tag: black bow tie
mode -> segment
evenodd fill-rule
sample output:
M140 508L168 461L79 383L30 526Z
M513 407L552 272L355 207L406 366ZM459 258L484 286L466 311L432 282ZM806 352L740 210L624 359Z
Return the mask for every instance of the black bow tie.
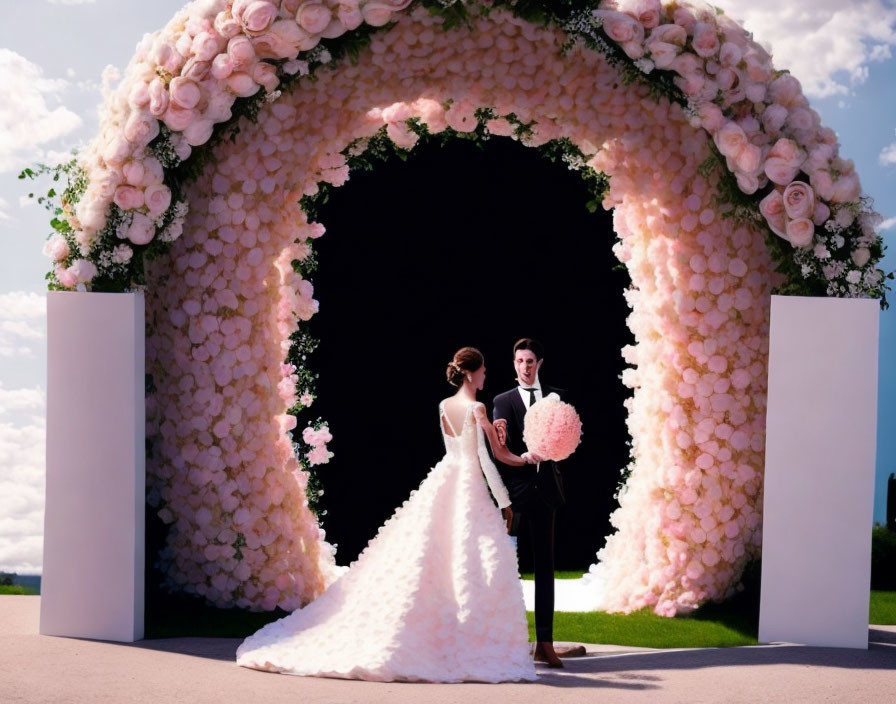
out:
M524 391L528 391L530 395L529 400L529 406L531 407L536 401L536 394L535 396L536 387L526 388L528 387L522 387Z

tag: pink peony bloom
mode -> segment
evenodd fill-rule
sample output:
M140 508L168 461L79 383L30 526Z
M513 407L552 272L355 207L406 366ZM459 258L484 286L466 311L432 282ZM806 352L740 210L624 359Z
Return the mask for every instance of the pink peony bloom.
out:
M70 249L68 243L64 237L58 233L53 233L43 247L43 253L54 261L58 262L66 259L70 253Z

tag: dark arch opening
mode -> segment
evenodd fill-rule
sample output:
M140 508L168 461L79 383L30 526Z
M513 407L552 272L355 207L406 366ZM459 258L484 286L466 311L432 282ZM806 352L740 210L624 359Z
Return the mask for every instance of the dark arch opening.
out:
M354 172L346 185L334 190L317 215L328 233L315 243L321 266L313 278L321 312L310 323L310 331L322 341L309 363L318 374L319 400L299 418L301 428L310 417L324 416L334 433L332 461L316 470L324 490L322 523L342 565L354 560L379 527L444 453L437 420L437 402L454 391L445 381L444 368L456 348L471 344L484 352L488 374L481 398L490 408L492 396L516 385L511 360L513 342L524 335L539 338L547 348L541 380L564 389L584 420L583 442L576 454L562 465L569 499L557 518L557 569L574 569L589 566L610 530L609 519L621 470L628 463L628 441L623 401L629 394L619 379L623 364L619 350L633 339L624 322L628 312L622 293L631 281L610 250L614 239L611 215L601 210L590 214L584 205L590 197L578 174L507 138L494 138L481 147L462 139L418 146L406 163L394 158L371 172ZM530 569L530 552L523 535L520 542L520 566Z

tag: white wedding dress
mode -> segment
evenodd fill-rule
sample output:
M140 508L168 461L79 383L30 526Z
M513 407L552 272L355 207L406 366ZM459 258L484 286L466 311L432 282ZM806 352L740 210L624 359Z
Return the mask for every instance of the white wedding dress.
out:
M441 403L438 410L447 454L384 525L349 570L312 603L248 637L237 650L238 665L280 673L383 681L488 682L534 680L536 676L528 641L527 624L515 550L500 513L491 500L483 474L500 505L509 505L508 494L485 448L484 434L474 417L475 402L467 408L461 433L453 429Z

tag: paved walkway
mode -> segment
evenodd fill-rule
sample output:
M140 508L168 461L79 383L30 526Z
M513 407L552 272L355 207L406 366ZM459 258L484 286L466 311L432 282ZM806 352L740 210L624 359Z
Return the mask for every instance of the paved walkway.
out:
M420 684L374 683L276 675L239 668L233 662L239 639L189 638L146 641L130 645L38 635L39 596L0 596L0 700L3 704L58 702L62 703L243 704L249 702L302 704L387 702L428 703L486 702L492 704L639 702L787 702L858 702L870 704L896 701L896 627L870 627L868 651L779 645L718 649L656 650L589 644L587 657L568 661L565 671L539 669L540 681L530 684Z

